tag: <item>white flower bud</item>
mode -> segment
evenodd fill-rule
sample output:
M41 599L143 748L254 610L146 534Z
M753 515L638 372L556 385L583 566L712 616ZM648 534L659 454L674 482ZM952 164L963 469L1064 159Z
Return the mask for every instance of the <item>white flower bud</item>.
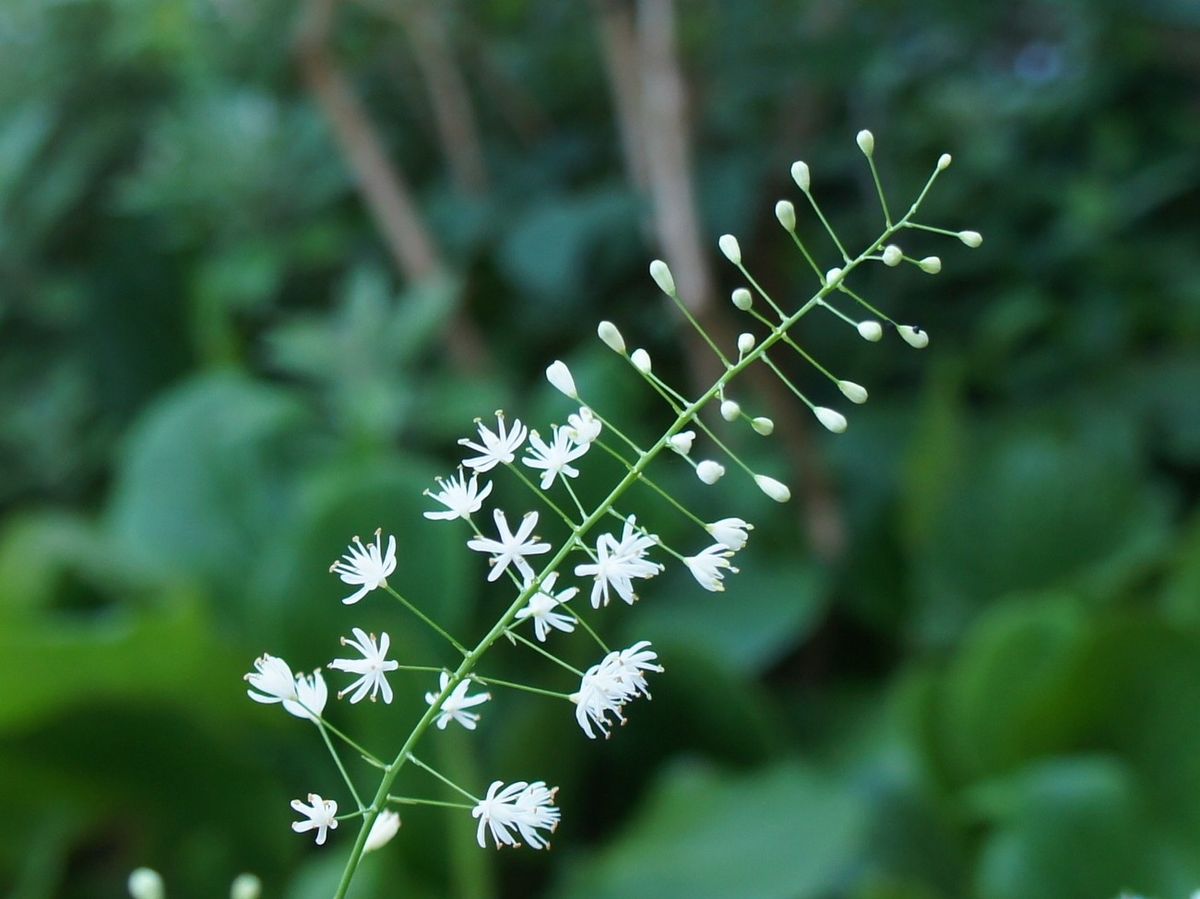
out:
M741 413L741 407L736 401L730 400L724 400L720 406L720 414L726 421L731 422L737 420Z
M718 244L721 251L729 261L736 265L741 265L741 255L740 246L736 237L730 234L724 234L718 239Z
M856 141L860 149L866 157L872 157L875 143L873 135L871 131L865 129L859 131L856 137Z
M753 530L754 526L741 518L730 517L705 525L706 531L720 544L731 551L736 552L744 548L748 539L748 531Z
M940 258L936 256L929 256L922 259L918 262L918 266L925 272L931 274L936 274L941 271L942 265Z
M711 485L716 483L725 473L725 468L720 464L712 460L704 460L698 464L696 471L698 478L706 484Z
M626 346L623 337L615 325L609 321L605 320L600 322L597 328L598 335L611 349L620 354L624 355L626 351Z
M755 475L754 479L757 485L768 497L777 502L782 503L787 502L791 497L790 489L783 483L773 478L763 475Z
M842 277L843 270L837 266L828 270L825 275L825 281L827 285L832 284Z
M879 322L872 320L865 320L857 324L857 330L861 337L866 340L872 342L877 342L882 338L883 330Z
M775 213L778 220L785 230L790 232L794 232L796 225L796 218L794 205L790 201L784 200L779 200L775 207Z
M386 845L397 833L401 825L401 820L399 814L393 811L387 810L380 813L373 824L364 845L364 852L374 851Z
M163 899L165 893L162 878L155 870L144 867L133 870L128 879L127 887L132 899Z
M958 232L957 236L962 243L971 248L976 248L980 246L983 240L982 236L979 232L971 230L966 230Z
M902 260L903 254L901 248L894 244L886 246L882 253L882 260L886 266L893 267L899 265Z
M774 429L774 421L768 417L761 416L753 418L750 425L757 433L763 436L768 436L772 434Z
M843 415L835 410L825 407L814 407L812 411L823 426L833 433L841 433L845 431L847 426L847 421Z
M939 158L937 164L937 169L940 171L944 170L949 167L952 161L952 156L947 153L943 153Z
M676 293L676 289L672 274L666 263L661 260L656 259L650 263L649 270L651 276L662 291L669 296L675 297Z
M685 456L690 453L696 434L693 430L688 430L677 433L668 439L668 443L671 449L677 453Z
M649 374L652 368L650 355L643 349L640 348L633 351L630 357L631 362L637 370L643 374Z
M237 876L231 885L230 894L230 899L260 899L262 887L260 879L255 875L248 873L244 873Z
M752 351L756 343L755 337L752 333L744 332L738 336L737 346L740 353L746 354Z
M737 288L732 292L731 299L736 308L742 311L747 311L752 307L753 301L752 296L749 290L745 288Z
M923 349L928 345L929 341L928 333L914 326L904 325L900 325L897 329L903 340L911 346L918 349Z
M801 161L797 161L792 164L790 171L794 181L803 192L808 193L810 189L810 173L809 168L805 162Z
M577 389L571 373L566 365L561 360L555 360L546 370L547 380L560 392L572 399L578 399Z
M839 380L837 383L839 390L849 399L856 404L862 404L866 402L868 398L868 391L860 385L856 383L845 380Z

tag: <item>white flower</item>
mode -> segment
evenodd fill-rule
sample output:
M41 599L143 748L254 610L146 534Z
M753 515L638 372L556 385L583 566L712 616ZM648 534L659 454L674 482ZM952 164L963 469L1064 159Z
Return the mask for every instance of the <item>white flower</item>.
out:
M511 562L527 579L533 577L533 570L525 560L524 556L542 554L551 550L551 544L539 542L537 536L531 536L538 519L537 512L526 513L515 535L509 528L505 514L501 509L495 509L493 514L498 533L498 539L480 537L469 540L467 546L473 550L492 554L488 564L492 567L487 578L489 582L498 579Z
M669 296L676 296L676 286L671 272L666 263L661 260L656 259L650 263L649 270L651 276L662 291Z
M652 363L651 358L645 349L639 348L634 350L630 356L630 360L634 367L643 375L648 375L652 369Z
M866 157L871 157L873 154L875 141L871 131L864 129L859 131L856 137L856 141L860 149Z
M790 171L794 181L801 190L806 193L810 190L810 170L806 163L802 161L797 161L792 164Z
M514 461L516 451L524 441L527 434L527 428L518 420L514 420L511 427L507 426L502 412L496 411L497 429L495 433L477 419L479 437L482 443L476 443L467 438L462 438L457 442L480 454L474 457L463 460L462 464L480 473L485 473L499 464L509 464Z
M445 729L450 721L456 721L469 730L474 730L480 717L478 713L464 711L491 699L489 692L468 696L467 691L471 686L469 677L460 682L446 698L439 709L436 723L439 729ZM450 675L444 671L440 675L439 693L427 692L425 696L426 702L431 706L435 704L441 692L445 691L450 681Z
M328 830L336 829L338 825L336 818L337 804L334 800L324 800L317 794L311 793L307 795L308 805L298 799L292 801L291 806L294 810L304 816L306 820L293 822L291 826L296 833L302 833L317 829L316 844L321 846L325 842Z
M747 311L753 306L753 297L747 288L736 288L731 295L731 300L735 307L742 311Z
M594 577L590 603L595 608L608 605L611 599L610 588L615 591L622 600L631 605L638 599L632 584L632 578L650 578L661 572L665 566L647 559L648 550L659 543L657 536L648 534L637 526L635 515L626 518L624 530L620 541L612 534L601 535L597 541L594 562L575 566L575 575L581 577Z
M897 330L904 341L914 348L921 349L925 348L929 342L928 334L924 331L914 326L904 325L898 325Z
M558 788L547 788L544 782L528 783L521 781L505 786L502 781L495 781L490 786L484 800L480 801L472 811L472 816L478 819L477 840L481 847L485 847L485 832L489 829L496 848L521 845L513 834L514 828L532 849L548 848L549 842L537 830L554 832L560 819L560 810L552 804Z
M720 406L720 414L726 421L731 422L735 421L741 414L741 407L735 400L724 400Z
M378 815L369 832L364 845L364 852L375 851L387 844L397 833L401 825L401 820L399 814L390 810L385 810Z
M868 394L867 390L857 383L846 380L840 380L836 382L838 388L848 399L857 404L861 404L866 402L868 398Z
M752 351L757 342L754 334L749 332L744 332L739 335L737 342L737 347L740 353L744 355Z
M521 461L528 467L542 471L540 485L543 490L549 489L558 475L577 479L580 471L569 463L585 455L591 445L587 443L579 444L572 440L569 430L552 424L552 440L549 445L543 441L536 430L530 434L530 455L525 456Z
M624 355L626 351L626 346L622 335L617 327L611 321L601 321L597 328L597 334L612 350L620 354Z
M882 251L881 258L884 264L890 267L895 267L901 263L903 256L902 250L898 245L890 244Z
M342 645L350 645L362 655L363 659L335 659L327 666L333 669L360 675L359 679L337 694L340 700L346 693L354 691L350 699L351 704L360 702L369 692L372 701L376 700L377 693L382 692L384 703L392 703L393 691L386 679L386 673L399 667L398 662L385 658L390 645L390 636L382 632L377 644L374 634L369 635L357 626L353 631L354 639L341 638Z
M835 410L825 407L817 406L812 409L813 412L823 426L833 433L841 433L845 431L847 426L847 422L844 416Z
M871 342L878 342L882 337L883 333L882 326L876 320L864 320L856 326L859 335L864 339Z
M936 274L941 271L942 265L940 258L936 256L929 256L920 260L918 263L919 268L923 271L930 274Z
M127 882L128 891L133 899L163 899L165 892L163 881L159 873L153 869L142 867L131 872Z
M728 562L734 553L720 542L707 548L697 555L684 558L683 561L699 584L707 590L714 592L724 592L723 581L725 570L735 573L739 570Z
M770 498L779 503L784 503L788 501L791 495L790 490L786 485L775 479L765 475L755 475L754 478L757 486Z
M677 433L668 439L669 448L681 455L685 456L689 454L692 448L696 435L695 431L688 430Z
M262 882L256 875L249 873L242 873L237 876L231 884L230 891L230 899L260 899L262 892Z
M650 697L645 671L661 672L663 668L653 662L658 656L649 649L649 641L642 641L625 650L610 652L601 662L591 667L582 677L579 691L569 697L576 705L576 718L581 728L590 739L594 739L596 730L608 737L610 733L610 713L622 724L626 721L620 710L626 703L639 696Z
M516 618L520 620L532 618L537 639L544 642L552 628L568 633L573 632L576 622L571 616L553 611L556 607L569 601L578 593L578 588L570 587L556 594L553 591L559 572L552 572L544 580L539 590L531 596L527 605L516 613Z
M982 236L979 232L971 230L965 230L957 233L957 236L963 244L972 248L976 248L980 246L983 240Z
M705 525L705 529L709 532L718 543L733 551L740 551L746 545L748 538L747 532L754 529L754 526L739 518L730 517Z
M776 203L775 212L777 219L785 230L790 232L794 232L796 227L796 217L794 205L789 201L785 200L781 200Z
M636 577L650 578L662 571L664 566L651 561L647 558L648 551L659 544L659 538L655 535L650 534L638 526L634 515L630 515L625 520L621 539L618 541L610 536L610 543L614 554L631 565Z
M942 153L937 162L937 168L939 172L949 167L952 161L952 156L948 153Z
M546 370L546 378L555 388L568 397L574 399L578 398L576 386L569 368L561 360L555 360Z
M345 604L355 604L368 593L387 584L386 578L396 569L396 538L390 535L385 553L381 545L381 529L376 529L374 543L364 546L359 537L355 536L352 544L342 558L331 565L330 571L337 574L344 583L360 586L356 592L341 601Z
M730 234L725 234L719 237L718 244L719 248L729 261L735 265L740 265L741 261L741 253L739 244L737 238Z
M299 698L296 689L296 683L289 665L283 659L267 654L263 654L253 662L255 671L245 675L244 679L249 683L252 689L247 691L249 697L256 702L267 704L288 701L294 702Z
M567 433L575 443L582 445L589 445L598 438L602 430L602 424L589 407L583 406L578 413L569 415L567 420L568 424Z
M774 421L768 417L759 416L754 418L751 422L751 427L759 434L763 436L770 436L774 430Z
M482 508L483 501L489 496L493 488L492 482L487 481L481 490L478 486L478 476L473 471L469 483L461 466L457 471L457 477L453 476L446 480L435 478L440 489L436 495L426 490L425 494L445 506L445 510L425 511L423 516L432 520L452 520L458 518L467 519Z
M704 483L710 485L715 484L725 473L725 468L721 464L711 460L704 460L697 465L696 472L699 479Z
M295 678L295 689L297 700L283 700L283 708L292 715L316 722L323 713L328 697L328 688L318 668L310 677L298 673Z

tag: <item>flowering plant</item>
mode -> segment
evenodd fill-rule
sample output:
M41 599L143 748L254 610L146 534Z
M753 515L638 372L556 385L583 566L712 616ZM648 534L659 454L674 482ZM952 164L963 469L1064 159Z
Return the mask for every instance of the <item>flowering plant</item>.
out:
M642 586L678 561L704 590L721 593L754 526L738 516L707 522L649 476L654 463L691 465L700 481L711 486L725 476L727 464L745 473L768 498L786 503L791 491L781 480L751 467L730 448L704 416L712 407L731 425L741 422L766 438L775 430L771 418L746 412L731 388L750 366L762 363L834 434L847 430L845 414L815 400L781 370L771 353L795 352L854 405L868 401L866 388L834 374L801 345L792 332L803 317L820 310L851 326L865 341L878 342L890 328L911 348L927 347L930 338L920 327L895 321L848 284L856 270L871 262L894 268L906 262L931 275L942 269L939 257L911 258L892 240L913 228L955 237L970 248L982 242L975 231L952 231L917 222L915 217L937 177L952 161L943 154L920 193L902 217L893 218L874 163L874 137L862 130L856 140L867 161L883 212L884 230L855 256L848 252L812 195L809 166L796 161L790 173L838 253L834 267L823 267L797 234L796 207L785 199L776 204L775 215L817 278L816 291L791 311L776 302L748 272L738 240L726 233L718 248L747 282L730 299L752 322L729 352L701 327L678 294L670 267L657 259L648 267L653 280L700 334L719 361L720 376L694 398L662 379L645 349L629 349L617 325L601 321L596 333L668 407L674 417L656 440L645 446L620 429L599 403L582 395L568 366L557 360L545 370L549 383L574 404L562 422L542 432L501 411L476 423L476 433L459 441L467 452L454 473L437 481L426 518L467 529L466 548L487 557L487 581L504 583L513 599L484 635L463 643L387 581L400 564L396 537L377 530L369 543L357 537L330 570L354 591L341 601L350 606L386 593L445 641L453 661L444 667L406 665L388 657L391 637L354 628L340 642L353 653L326 663L328 669L354 676L335 694L339 699L393 702L392 676L412 671L437 681L425 695L426 708L396 752L380 758L324 718L330 691L321 672L297 673L281 658L263 654L247 676L250 698L313 722L344 781L350 805L312 793L291 803L300 817L291 827L324 845L341 822L354 821L358 828L335 897L345 896L363 855L388 843L401 827L394 805L433 805L457 807L477 820L478 845L545 847L561 818L555 788L540 780L492 781L488 786L456 784L417 755L432 726L475 729L495 687L533 692L571 708L585 738L609 737L631 703L650 696L650 679L665 672L655 648L644 639L624 648L610 648L593 622L614 599L633 605ZM488 652L503 637L569 672L575 690L565 691L499 680L480 671ZM674 548L641 524L626 495L638 483L694 525L705 541L693 551ZM598 504L585 504L573 485L597 450L617 461L623 473ZM461 794L459 803L392 794L398 772L409 764ZM536 509L484 509L499 474L520 480L538 505ZM595 642L598 662L581 671L546 647L571 635ZM380 773L372 794L362 793L343 765L339 743L363 757ZM545 541L537 534L542 516L560 521L568 533L560 542Z

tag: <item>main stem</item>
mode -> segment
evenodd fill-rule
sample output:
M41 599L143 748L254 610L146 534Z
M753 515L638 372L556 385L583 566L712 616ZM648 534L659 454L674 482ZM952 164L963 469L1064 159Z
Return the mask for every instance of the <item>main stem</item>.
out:
M386 767L374 799L364 815L363 822L333 899L344 899L362 856L367 837L380 811L385 807L389 791L405 761L437 715L442 705L453 689L473 672L482 657L512 622L545 577L558 568L578 541L600 521L632 485L638 481L642 473L667 445L670 438L680 431L731 381L754 362L827 295L837 289L837 284L907 223L937 175L936 170L917 200L903 218L889 227L861 253L843 267L843 276L836 282L825 285L795 312L783 320L777 328L739 362L733 365L698 399L686 406L653 446L643 453L603 501L579 524L535 580L528 585L475 647L469 651L448 682L414 727L392 763Z

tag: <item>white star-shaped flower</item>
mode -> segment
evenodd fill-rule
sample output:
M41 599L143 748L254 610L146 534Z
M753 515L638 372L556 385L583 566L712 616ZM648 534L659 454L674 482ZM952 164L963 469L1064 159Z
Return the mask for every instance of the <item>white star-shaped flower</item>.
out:
M328 830L336 829L338 825L336 818L337 804L334 800L324 800L317 794L311 793L307 795L308 805L298 799L292 801L291 806L294 810L304 816L306 820L293 822L291 826L296 833L303 833L314 829L318 831L315 839L316 845L323 845L326 839Z
M552 441L548 444L542 440L537 431L530 433L530 454L522 459L523 464L530 468L542 471L540 485L542 490L549 490L557 476L575 478L579 477L579 471L571 463L584 455L589 450L589 444L576 444L569 435L568 431L555 425L552 429Z
M753 530L753 526L742 519L734 517L732 518L725 518L706 525L705 528L718 543L733 551L740 551L746 545L748 538L748 531Z
M475 730L480 715L465 710L485 702L492 698L488 692L468 697L467 692L470 686L469 677L458 684L441 705L436 722L438 728L444 730L451 720L456 721L469 730ZM425 697L427 704L432 705L437 701L439 694L447 688L451 675L443 671L440 676L440 684L439 693L426 692Z
M381 529L376 529L374 543L364 547L359 537L355 536L352 544L345 555L331 566L330 571L339 575L341 580L348 584L361 586L356 592L341 601L345 604L355 604L368 593L382 586L386 586L386 578L396 569L396 540L394 536L389 536L386 552L383 551L381 543Z
M560 811L553 803L557 788L547 788L544 782L515 782L506 786L499 780L490 785L485 799L479 802L472 811L472 816L478 819L477 840L481 847L486 846L485 833L489 829L496 847L521 845L512 831L517 831L526 844L536 850L547 848L550 844L538 830L546 830L553 833L560 819Z
M480 473L485 473L499 464L510 464L514 461L516 451L524 441L527 434L527 428L518 420L514 420L511 427L507 426L502 412L497 411L497 429L495 433L477 420L478 432L481 443L474 442L467 438L462 438L458 442L479 454L473 458L464 459L462 464Z
M555 629L568 633L573 632L576 622L571 616L553 611L556 607L572 599L578 592L578 588L570 587L556 594L553 591L559 572L552 572L544 580L539 590L531 596L527 605L516 613L517 619L532 618L537 639L541 642L545 641L551 629Z
M610 734L610 713L622 724L626 721L621 710L625 704L640 695L649 698L650 694L644 672L662 672L662 667L656 664L657 655L650 648L649 641L641 641L625 650L611 652L599 663L591 667L582 677L579 691L569 697L576 705L576 718L582 730L591 739L596 738L593 726L607 738Z
M714 592L723 592L725 588L723 582L725 570L735 574L739 570L728 562L733 552L720 543L716 543L695 556L683 558L684 562L698 583L707 590Z
M590 444L598 438L602 430L602 424L590 408L583 406L578 413L569 415L567 421L567 433L576 444Z
M501 509L494 509L494 519L498 533L498 539L479 537L468 540L468 547L477 551L491 554L488 581L496 581L511 563L521 572L525 579L533 578L533 571L524 556L543 554L550 551L552 545L539 541L532 533L538 519L537 512L527 512L515 534L509 528L505 514Z
M431 493L426 489L425 494L445 506L444 510L428 511L423 513L425 518L433 520L452 520L458 518L467 519L482 508L482 504L494 488L492 482L486 482L481 490L478 486L478 477L474 472L468 481L461 467L457 471L457 477L453 476L447 479L435 478L440 489L439 493Z
M385 674L400 667L397 661L385 659L391 640L387 633L381 633L378 644L373 633L369 635L357 626L353 631L354 639L341 638L341 644L353 647L362 655L362 659L336 659L330 662L328 668L360 675L359 679L337 694L339 699L353 690L350 700L352 704L360 702L369 692L371 701L376 701L377 693L382 693L384 702L392 703L393 693Z
M574 570L577 577L592 577L594 581L591 593L591 602L594 608L609 605L611 587L624 602L632 605L637 599L632 583L632 578L650 578L663 571L663 566L648 559L646 554L650 548L658 544L658 537L648 534L638 527L634 516L629 516L625 521L625 526L620 540L611 534L601 535L597 541L594 562L577 565Z
M265 654L254 661L255 671L244 676L253 688L246 692L254 701L266 704L281 703L285 711L297 717L306 718L315 722L321 715L327 702L328 690L318 668L310 677L300 674L293 676L290 667L283 659Z

